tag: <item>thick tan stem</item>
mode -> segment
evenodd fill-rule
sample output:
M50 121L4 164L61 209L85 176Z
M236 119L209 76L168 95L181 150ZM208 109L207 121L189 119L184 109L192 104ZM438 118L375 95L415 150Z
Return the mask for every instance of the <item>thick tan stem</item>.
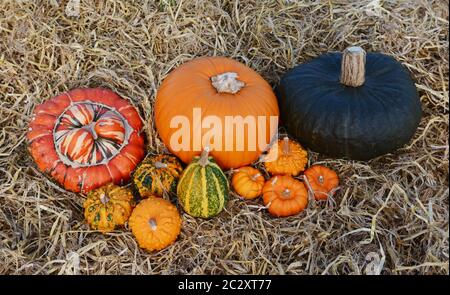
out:
M288 137L284 137L283 140L282 148L283 152L284 155L288 155L290 154L290 150L289 139Z
M200 158L198 162L202 167L204 167L209 164L209 147L205 147L200 156Z
M361 47L356 46L345 49L342 57L341 70L340 81L343 85L354 87L358 87L364 84L365 80L365 73L366 53Z
M238 79L238 74L234 72L227 72L211 77L211 81L214 88L220 93L226 93L235 94L241 90L245 85L245 83L239 80Z

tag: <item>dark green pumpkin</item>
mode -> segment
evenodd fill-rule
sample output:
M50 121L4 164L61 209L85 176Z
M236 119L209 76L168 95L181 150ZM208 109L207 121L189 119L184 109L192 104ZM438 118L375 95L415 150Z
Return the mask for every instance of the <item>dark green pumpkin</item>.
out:
M281 120L288 132L304 145L314 151L336 157L342 157L359 160L367 160L394 151L409 142L416 130L420 121L422 112L419 97L414 82L405 67L392 57L379 53L365 53L360 47L353 47L346 50L362 51L366 69L361 71L365 82L360 86L347 86L341 83L341 65L343 57L343 53L328 53L296 67L284 75L276 89L280 110ZM348 71L351 76L353 71Z

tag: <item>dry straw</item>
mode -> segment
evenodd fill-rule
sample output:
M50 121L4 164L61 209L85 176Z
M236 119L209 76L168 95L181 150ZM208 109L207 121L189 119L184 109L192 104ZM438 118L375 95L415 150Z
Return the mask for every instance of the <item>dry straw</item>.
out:
M82 0L78 17L65 7L67 1L2 0L0 8L0 274L186 274L279 274L358 274L373 273L394 274L449 274L449 260L448 73L448 1L328 1L246 0L106 1ZM147 123L148 150L159 151L163 148L154 130L152 111L156 90L165 76L177 66L195 57L207 55L222 55L234 58L257 70L274 86L287 69L327 51L340 51L351 45L360 45L367 51L380 51L396 56L414 75L423 105L424 116L413 141L398 152L367 162L336 160L312 153L310 162L327 164L337 170L341 178L341 189L331 201L312 202L301 215L283 219L271 218L258 201L242 201L232 194L227 210L211 220L195 219L183 214L183 229L178 241L171 247L156 253L147 253L139 249L129 230L103 235L90 231L83 220L81 196L61 190L40 174L26 151L25 133L34 106L61 92L80 86L105 86L135 103Z

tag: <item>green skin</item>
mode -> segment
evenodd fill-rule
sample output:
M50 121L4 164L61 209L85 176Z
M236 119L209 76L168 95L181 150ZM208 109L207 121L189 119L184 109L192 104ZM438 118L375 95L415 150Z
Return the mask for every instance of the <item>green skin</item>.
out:
M176 193L176 189L178 180L178 176L182 169L181 165L178 159L173 156L160 156L156 157L152 156L148 156L139 166L133 174L133 182L135 191L142 197L146 197L151 194L155 194L161 196L165 193ZM171 165L178 168L167 169L156 166L156 162L162 165Z
M194 217L207 218L213 217L222 211L228 199L229 189L228 181L224 173L211 157L202 160L202 157L196 157L183 173L177 187L177 194L181 204L185 212ZM206 181L201 181L204 176Z

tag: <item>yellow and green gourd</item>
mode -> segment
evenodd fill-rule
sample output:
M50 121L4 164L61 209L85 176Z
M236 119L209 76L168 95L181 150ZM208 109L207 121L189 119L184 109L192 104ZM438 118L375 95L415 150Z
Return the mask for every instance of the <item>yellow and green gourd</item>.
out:
M221 168L217 165L212 157L208 156L209 149L205 148L200 157L196 156L184 171L177 186L177 194L180 202L185 212L194 217L209 218L214 216L222 211L228 199L229 189L228 181Z
M85 218L91 228L91 229L98 230L104 233L113 231L116 227L123 226L130 216L135 204L131 190L125 187L121 187L111 183L110 184L100 187L89 192L86 199L83 204L85 210L84 213Z
M178 180L183 170L181 162L174 156L170 155L150 155L146 157L133 174L133 182L135 188L141 197L146 198L153 195L161 196L165 193L176 193L176 191Z

